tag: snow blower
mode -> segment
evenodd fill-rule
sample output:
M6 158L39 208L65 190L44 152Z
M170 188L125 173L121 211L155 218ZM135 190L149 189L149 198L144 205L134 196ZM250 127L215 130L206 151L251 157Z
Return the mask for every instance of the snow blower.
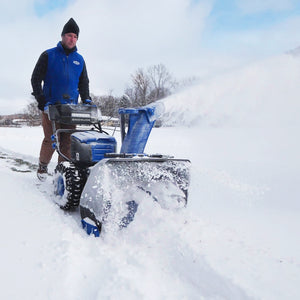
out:
M103 131L98 116L98 109L95 105L85 104L80 105L68 104L48 105L48 115L53 127L53 147L66 160L56 166L53 180L55 201L62 209L67 210L76 209L79 205L82 225L88 234L100 235L101 230L107 226L115 225L118 229L125 227L133 220L141 200L148 198L159 203L163 208L177 208L186 206L188 197L188 190L190 174L190 161L186 159L176 159L172 157L158 154L148 156L144 151L148 138L156 120L160 113L162 103L136 108L119 108L122 146L119 153L116 153L117 145L116 139ZM66 157L60 150L59 137L63 133L71 133L71 158ZM83 129L56 129L56 121L62 124L85 125L91 126Z

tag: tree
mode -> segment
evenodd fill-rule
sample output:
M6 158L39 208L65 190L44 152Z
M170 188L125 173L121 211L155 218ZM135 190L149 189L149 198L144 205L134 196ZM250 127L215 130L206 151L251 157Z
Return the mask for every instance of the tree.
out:
M163 64L160 64L151 66L145 72L141 67L131 76L131 85L125 90L125 94L129 96L131 103L135 106L143 106L155 101L163 98L171 94L175 88L177 83L176 82Z
M132 106L132 103L129 95L125 93L120 99L119 101L119 105L120 109L121 107L123 108L127 108Z
M132 83L132 93L131 93L134 98L133 99L133 104L136 106L142 106L146 105L148 101L148 97L150 93L150 81L147 75L144 71L143 69L139 68L135 73L134 75L131 75Z
M195 76L190 76L192 77L188 77L181 80L178 84L176 88L177 89L182 89L187 88L191 86L196 84L199 80L199 78Z
M101 114L110 117L114 117L118 116L119 100L116 96L115 98L111 93L107 95L97 96L91 94L92 101L100 108L101 112Z
M98 96L91 94L92 101L101 109L102 115L113 117L118 117L118 110L121 106L122 108L143 106L168 96L173 93L178 86L180 86L167 69L165 65L161 64L157 64L149 67L146 71L142 68L138 68L134 73L130 75L131 82L130 83L125 90L123 96L119 97L113 96L111 92L107 95Z
M24 117L27 122L30 126L35 126L33 125L41 124L41 114L39 109L38 109L36 100L34 99L28 104L24 110Z
M152 102L166 97L170 95L172 91L176 86L176 81L174 80L169 72L166 67L162 64L157 64L159 65L154 65L148 68L148 75L151 87L151 92L149 96L149 100Z

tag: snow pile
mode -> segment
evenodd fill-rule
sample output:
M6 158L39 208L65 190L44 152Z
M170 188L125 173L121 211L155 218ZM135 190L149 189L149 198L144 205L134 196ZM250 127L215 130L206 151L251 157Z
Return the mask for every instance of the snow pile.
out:
M51 180L41 185L35 175L42 133L42 128L0 128L0 173L2 208L2 225L0 229L3 244L0 250L2 296L6 299L202 299L299 299L300 295L298 284L300 280L300 243L298 238L300 222L299 182L300 178L299 143L299 88L300 68L298 57L282 56L210 80L163 101L166 109L165 119L168 124L181 124L175 127L154 128L145 152L171 154L179 158L189 158L192 163L192 178L187 209L181 210L165 210L157 203L141 196L140 205L134 220L125 230L108 232L99 238L89 236L82 230L78 211L65 213L49 197L52 187ZM54 157L49 171L55 167Z

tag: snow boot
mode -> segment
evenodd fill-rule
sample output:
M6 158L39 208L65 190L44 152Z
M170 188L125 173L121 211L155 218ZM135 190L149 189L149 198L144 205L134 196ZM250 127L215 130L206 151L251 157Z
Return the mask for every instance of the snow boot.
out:
M43 182L46 181L48 173L48 169L46 164L39 163L39 167L37 171L37 176L39 180Z

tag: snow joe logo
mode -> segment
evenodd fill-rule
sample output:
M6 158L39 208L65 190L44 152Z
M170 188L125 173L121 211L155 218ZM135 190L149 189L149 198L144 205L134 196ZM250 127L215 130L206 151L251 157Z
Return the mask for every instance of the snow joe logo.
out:
M75 60L72 62L76 65L80 65L80 62Z

